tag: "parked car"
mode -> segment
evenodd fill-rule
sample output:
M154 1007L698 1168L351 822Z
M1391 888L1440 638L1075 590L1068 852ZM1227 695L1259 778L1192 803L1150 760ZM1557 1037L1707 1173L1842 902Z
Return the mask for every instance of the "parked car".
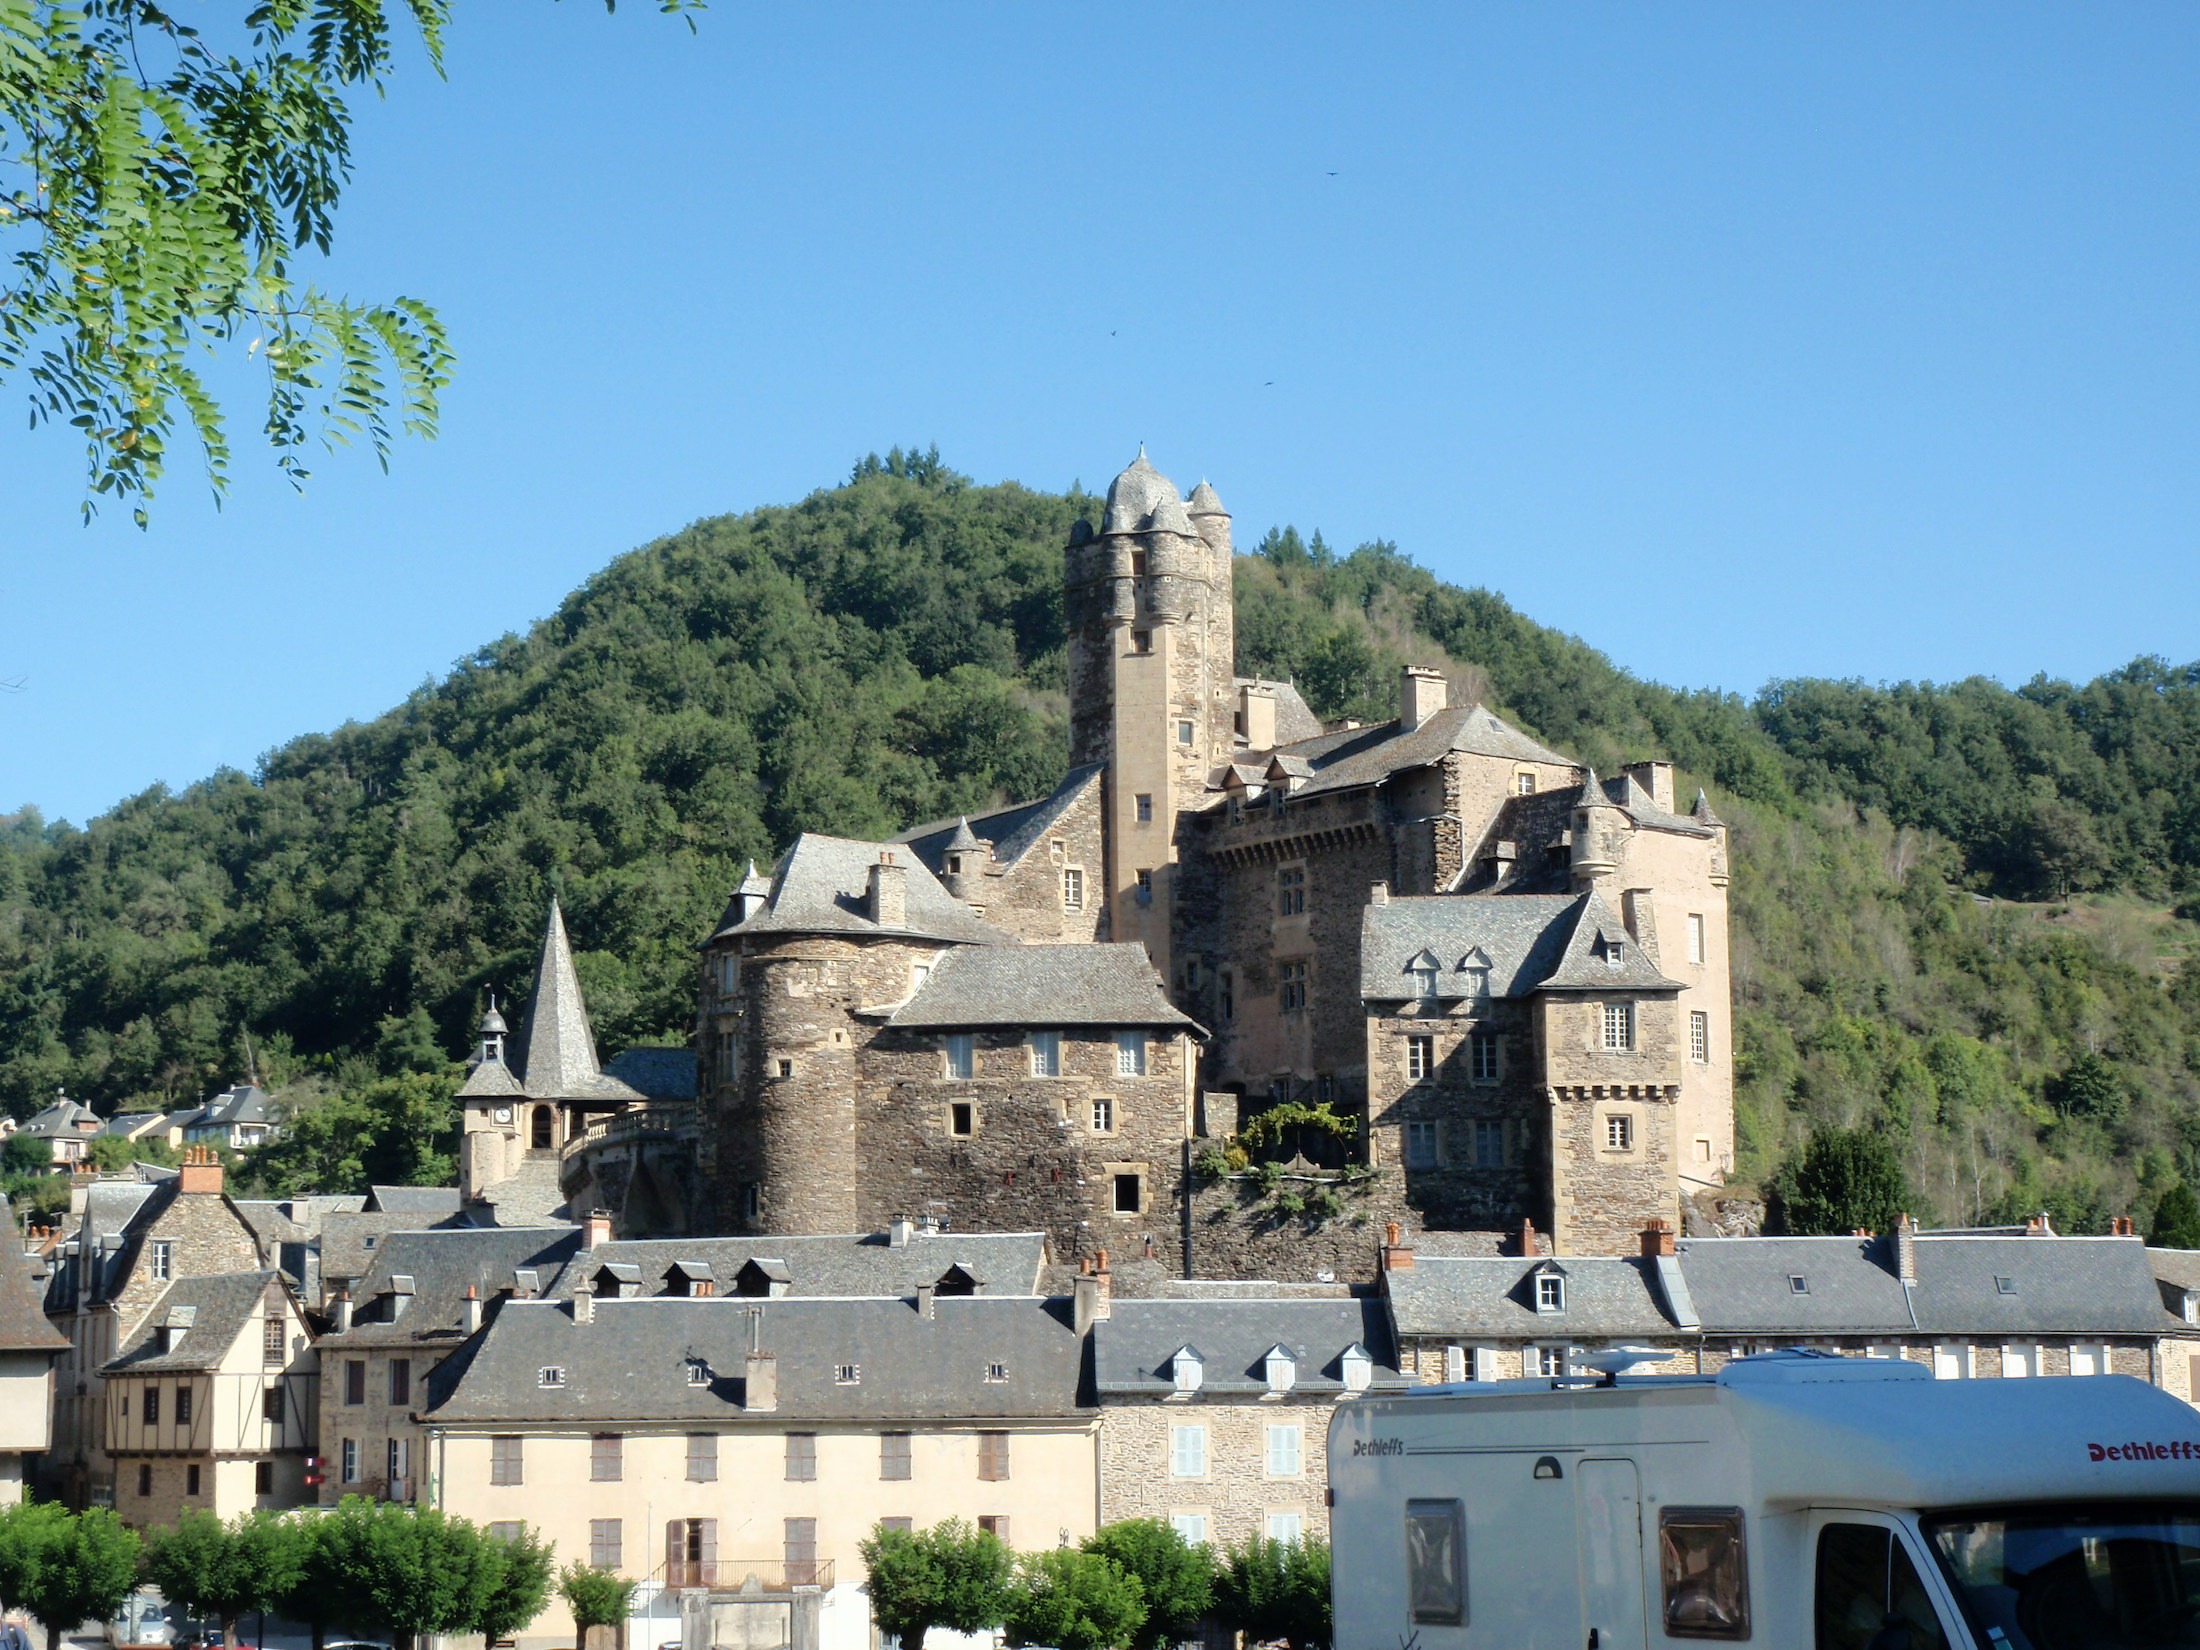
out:
M106 1625L105 1636L114 1650L172 1650L175 1640L174 1628L165 1599L156 1589L141 1588L131 1594Z

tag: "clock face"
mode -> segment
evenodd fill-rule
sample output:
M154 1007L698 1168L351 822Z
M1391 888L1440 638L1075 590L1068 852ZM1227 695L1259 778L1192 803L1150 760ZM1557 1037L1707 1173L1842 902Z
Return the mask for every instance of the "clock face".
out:
M500 1124L509 1124L513 1117L513 1109L509 1106L499 1106L494 1109L493 1114L494 1121Z

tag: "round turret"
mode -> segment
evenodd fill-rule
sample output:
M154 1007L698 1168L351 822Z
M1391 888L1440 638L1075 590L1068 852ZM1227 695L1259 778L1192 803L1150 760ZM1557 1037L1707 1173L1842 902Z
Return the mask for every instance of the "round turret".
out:
M1165 500L1182 507L1181 496L1172 482L1152 467L1142 445L1137 457L1110 485L1101 531L1105 535L1134 533L1144 529L1158 506Z
M492 1002L480 1023L479 1029L483 1036L502 1036L508 1034L508 1027L506 1021Z

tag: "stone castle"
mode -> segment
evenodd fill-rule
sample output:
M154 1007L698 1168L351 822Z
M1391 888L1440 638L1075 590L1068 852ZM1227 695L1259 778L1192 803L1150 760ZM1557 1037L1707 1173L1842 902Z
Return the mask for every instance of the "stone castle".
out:
M1472 704L1454 705L1440 671L1406 669L1395 721L1323 724L1290 685L1235 673L1231 520L1208 484L1183 497L1141 454L1111 485L1101 524L1077 523L1064 556L1072 767L1049 797L871 843L804 834L765 876L752 868L702 949L692 1098L656 1100L599 1068L555 914L521 1070L508 1069L496 1016L466 1090L465 1175L475 1198L551 1159L572 1202L606 1206L627 1230L852 1233L907 1219L955 1230L1042 1230L1057 1264L1106 1249L1182 1276L1307 1275L1345 1254L1363 1268L1381 1223L1427 1232L1512 1232L1531 1222L1558 1253L1631 1253L1647 1220L1678 1218L1688 1195L1721 1183L1733 1157L1726 831L1700 791L1684 811L1668 763L1647 760L1605 779ZM1349 1140L1298 1127L1290 1169L1352 1188L1315 1214L1252 1203L1247 1155L1222 1156L1264 1109L1324 1103L1353 1124Z

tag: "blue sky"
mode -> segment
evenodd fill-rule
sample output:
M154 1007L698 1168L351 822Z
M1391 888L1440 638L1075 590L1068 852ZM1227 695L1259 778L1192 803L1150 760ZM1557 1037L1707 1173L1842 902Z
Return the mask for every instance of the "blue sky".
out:
M2198 657L2200 9L2166 6L1525 7L715 6L694 34L635 0L611 18L584 0L476 0L455 28L447 84L413 71L358 107L357 165L327 283L361 296L415 293L440 305L462 356L439 442L324 458L302 498L252 448L253 404L234 399L238 481L222 511L179 462L143 535L120 515L79 527L80 454L64 434L0 422L0 679L0 802L80 819L159 779L179 785L304 732L376 713L484 641L534 620L608 558L702 516L797 498L893 443L929 443L978 479L1101 486L1142 442L1181 485L1213 479L1247 541L1285 520L1346 546L1381 535L1452 580L1489 586L1652 679L1752 692L1778 675L2087 677L2143 653Z

